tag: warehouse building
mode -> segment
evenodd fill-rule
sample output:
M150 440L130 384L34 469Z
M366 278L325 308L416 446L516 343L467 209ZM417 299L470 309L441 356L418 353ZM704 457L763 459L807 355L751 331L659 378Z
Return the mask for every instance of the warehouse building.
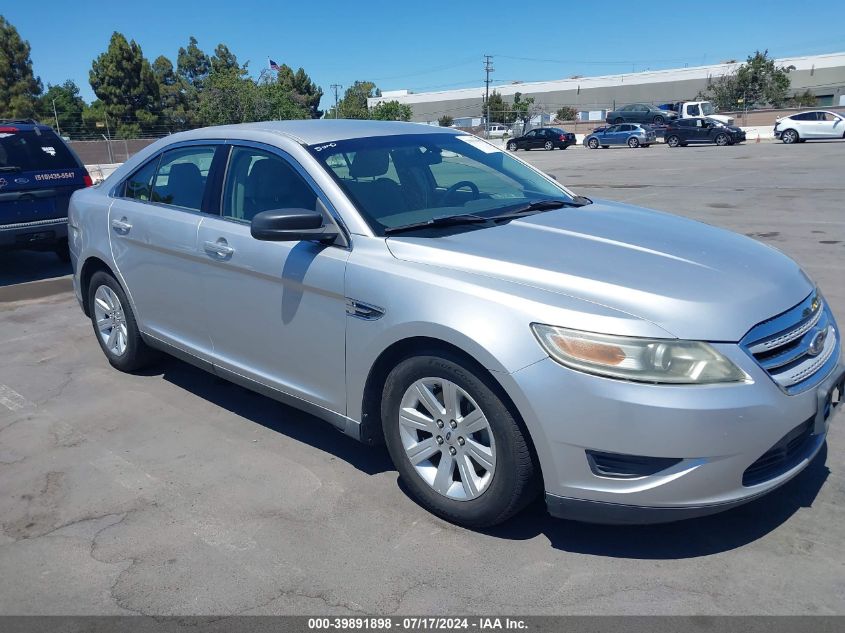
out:
M699 93L706 90L710 82L733 72L742 62L734 62L704 66L591 77L581 77L539 82L522 82L496 86L495 90L507 101L512 101L515 93L520 92L524 98L533 97L538 110L552 114L565 105L574 107L583 120L603 118L603 112L627 103L640 102L656 104L694 99ZM845 52L819 55L776 59L776 65L795 68L790 72L792 93L802 93L809 89L817 98L819 107L834 107L845 106ZM436 124L438 118L447 115L457 120L477 120L481 117L484 94L484 86L444 91L414 93L408 90L384 92L381 97L368 99L371 107L381 101L396 100L412 107L414 121Z

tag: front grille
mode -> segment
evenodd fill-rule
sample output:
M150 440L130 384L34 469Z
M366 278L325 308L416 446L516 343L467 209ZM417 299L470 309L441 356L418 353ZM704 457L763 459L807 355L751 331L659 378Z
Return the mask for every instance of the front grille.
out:
M798 305L784 313L755 326L741 341L741 345L786 393L793 394L809 389L819 383L837 361L839 354L839 337L831 313L819 294L814 293Z
M759 484L774 478L786 472L794 467L804 459L809 448L812 444L811 440L814 421L814 417L809 419L791 431L743 472L742 486L751 486Z
M665 458L611 453L588 450L586 452L588 462L593 473L600 476L625 479L636 478L653 475L682 461L680 458Z

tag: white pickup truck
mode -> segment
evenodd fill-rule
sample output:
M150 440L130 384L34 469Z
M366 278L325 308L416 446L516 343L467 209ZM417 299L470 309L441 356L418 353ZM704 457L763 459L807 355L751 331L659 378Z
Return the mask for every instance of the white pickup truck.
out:
M734 125L734 119L728 116L718 114L716 109L712 102L706 101L692 101L688 102L680 102L676 104L674 110L679 113L679 118L708 117L716 120L728 125Z

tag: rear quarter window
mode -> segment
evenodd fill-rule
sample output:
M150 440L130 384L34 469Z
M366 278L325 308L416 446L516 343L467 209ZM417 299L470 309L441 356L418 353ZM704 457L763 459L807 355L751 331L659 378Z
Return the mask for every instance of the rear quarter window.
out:
M9 167L17 167L21 172L72 169L81 167L75 156L65 144L52 130L26 131L19 130L12 132L8 131L0 132L0 168Z

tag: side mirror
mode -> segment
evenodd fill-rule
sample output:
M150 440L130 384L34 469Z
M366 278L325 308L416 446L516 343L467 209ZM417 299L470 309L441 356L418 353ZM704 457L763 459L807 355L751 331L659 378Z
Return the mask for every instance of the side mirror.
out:
M288 208L263 211L254 216L251 223L251 234L255 239L265 241L290 241L313 240L321 242L333 242L339 234L330 227L325 227L323 215L317 211L298 208Z

